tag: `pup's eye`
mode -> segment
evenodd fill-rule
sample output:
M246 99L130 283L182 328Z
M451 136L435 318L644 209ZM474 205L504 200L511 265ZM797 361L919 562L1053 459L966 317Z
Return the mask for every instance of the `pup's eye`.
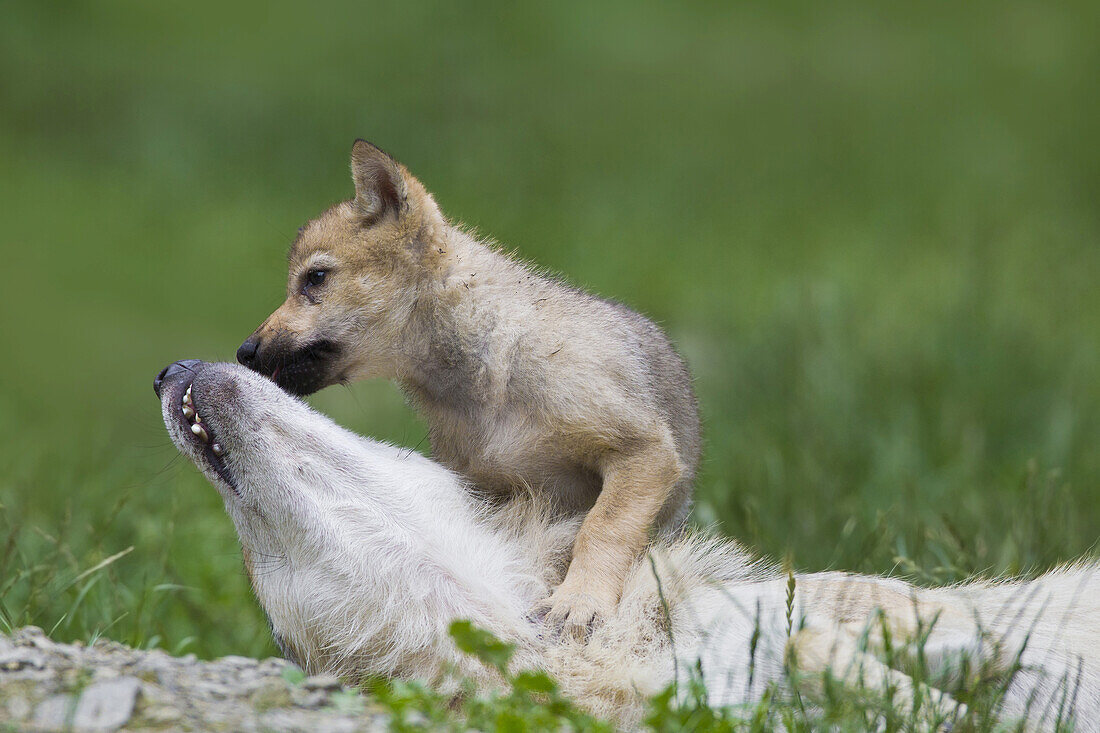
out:
M306 280L307 284L311 286L319 286L323 284L327 275L327 271L323 270L318 270L311 270L307 273Z

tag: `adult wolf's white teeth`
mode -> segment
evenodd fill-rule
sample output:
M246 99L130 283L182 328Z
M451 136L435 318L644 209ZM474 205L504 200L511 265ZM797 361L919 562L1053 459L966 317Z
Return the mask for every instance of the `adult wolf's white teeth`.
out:
M209 437L205 430L202 426L198 424L193 424L191 428L192 433L199 437L199 438L205 442L209 442Z
M220 444L215 442L211 445L211 449L213 453L217 456L221 456L223 453L223 449Z
M186 392L182 399L183 404L190 406L193 405L192 399L190 391Z
M196 415L196 414L193 408L189 406L184 406L182 410L183 413L186 418L190 419Z

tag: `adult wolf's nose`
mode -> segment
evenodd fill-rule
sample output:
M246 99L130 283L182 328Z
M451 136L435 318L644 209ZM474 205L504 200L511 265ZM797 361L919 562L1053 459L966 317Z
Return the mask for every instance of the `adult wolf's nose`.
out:
M201 364L201 360L191 359L185 360L177 361L164 368L155 378L153 382L153 388L156 395L160 397L162 387L165 382L185 372L193 373L197 365Z
M259 346L259 340L251 337L242 343L236 353L236 357L239 363L250 368L254 368L254 364Z

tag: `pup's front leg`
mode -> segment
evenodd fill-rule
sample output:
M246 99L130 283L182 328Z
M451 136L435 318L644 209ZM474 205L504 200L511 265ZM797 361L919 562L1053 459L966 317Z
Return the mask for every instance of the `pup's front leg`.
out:
M531 614L535 618L542 618L546 626L556 635L563 635L578 641L584 641L592 630L614 611L618 598L610 589L616 584L611 579L594 577L586 573L575 572L571 567L566 579L550 596L536 604Z
M627 454L613 453L603 463L603 487L593 507L584 520L574 544L572 560L564 580L551 596L537 604L531 614L536 617L544 617L548 628L577 640L585 640L590 632L615 610L628 572L647 544L649 530L682 473L682 465L668 433L645 443L645 448Z

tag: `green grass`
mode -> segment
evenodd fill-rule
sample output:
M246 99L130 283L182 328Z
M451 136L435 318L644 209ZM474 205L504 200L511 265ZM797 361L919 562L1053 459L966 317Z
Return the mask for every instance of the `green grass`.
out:
M1088 552L1100 533L1100 216L1100 98L1095 93L1100 12L1096 3L936 3L909 7L868 3L668 4L559 2L534 5L411 3L382 7L115 3L56 5L6 2L0 30L0 255L5 264L0 319L0 625L39 624L61 639L111 638L207 656L274 652L242 572L234 533L215 493L171 449L150 390L152 375L177 357L224 359L281 299L285 251L300 223L351 192L346 160L353 137L367 136L409 165L451 214L584 286L631 304L665 324L695 371L708 441L698 492L698 517L772 557L790 557L797 568L896 572L930 583L986 573L1034 571ZM352 429L413 446L425 433L391 384L323 391L313 403Z

